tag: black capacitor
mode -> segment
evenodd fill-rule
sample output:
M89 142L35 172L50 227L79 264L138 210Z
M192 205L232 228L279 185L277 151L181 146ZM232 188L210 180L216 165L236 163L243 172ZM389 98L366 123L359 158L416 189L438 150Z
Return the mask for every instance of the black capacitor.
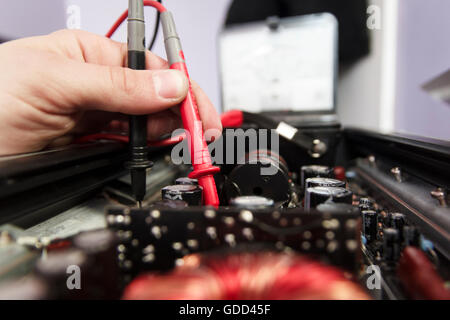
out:
M306 188L315 187L336 187L345 188L347 184L343 181L338 180L330 178L314 177L315 178L310 178L306 179L305 186L306 184Z
M50 252L45 259L39 259L35 266L35 274L47 283L51 292L55 295L57 299L86 299L91 298L86 290L88 284L90 263L87 256L81 250L75 249L69 249L69 250ZM78 271L80 275L79 281L81 289L69 289L68 287L69 277L76 274ZM77 284L77 279L71 278L74 280L69 282L74 285Z
M405 225L406 221L405 215L400 213L394 213L390 214L390 227L395 229L399 230L400 235L402 235L403 229Z
M183 201L187 203L191 206L198 206L202 204L203 200L203 190L200 186L190 185L174 185L170 186L162 188L162 200L176 200Z
M240 208L253 209L260 209L269 208L274 206L274 200L263 197L257 196L242 196L234 198L230 201L230 205L236 207Z
M390 228L387 228L383 229L383 256L386 262L393 262L397 261L400 255L400 238L399 231L396 229Z
M120 290L119 281L120 273L117 261L117 248L118 240L116 235L113 231L106 229L90 231L81 233L74 238L73 243L75 247L83 251L87 256L91 263L89 270L89 283L86 289L88 295L94 296L98 299L116 299L120 298Z
M309 165L305 166L301 167L300 179L300 183L303 190L305 187L306 179L315 177L332 178L333 178L333 169L327 166L313 165Z
M374 204L373 201L368 198L367 198L364 197L359 199L359 204L358 206L361 212L367 210L375 210Z
M363 227L363 234L366 239L369 244L377 239L378 229L378 214L376 211L370 210L364 210L366 211L362 211Z
M407 246L419 246L420 244L420 234L417 228L413 226L404 226L403 229L403 235L404 245Z
M311 209L315 208L320 204L327 202L341 203L352 204L352 199L353 193L345 188L327 187L317 187L313 188L307 188L305 195L305 209Z
M198 185L198 181L197 179L193 179L186 177L182 177L175 180L175 182L176 185Z

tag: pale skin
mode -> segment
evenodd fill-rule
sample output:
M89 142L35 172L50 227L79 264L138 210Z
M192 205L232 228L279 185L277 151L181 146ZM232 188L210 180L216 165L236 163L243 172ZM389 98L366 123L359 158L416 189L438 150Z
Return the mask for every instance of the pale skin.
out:
M53 146L68 144L77 136L104 131L124 131L128 130L127 115L139 115L148 114L148 135L150 140L158 140L161 135L168 133L182 126L177 105L185 98L188 88L188 80L180 71L168 70L167 61L147 51L147 71L137 71L126 68L127 48L125 44L83 31L73 31L63 30L44 36L22 39L0 45L0 156L34 152ZM196 83L192 81L192 87L198 103L199 111L205 130L221 133L222 128L218 114L207 96Z

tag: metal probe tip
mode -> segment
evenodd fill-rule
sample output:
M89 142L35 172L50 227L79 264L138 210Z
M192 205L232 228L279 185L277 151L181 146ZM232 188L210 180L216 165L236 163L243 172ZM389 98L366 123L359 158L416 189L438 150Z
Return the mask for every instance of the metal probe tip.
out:
M138 201L137 203L137 207L140 209L142 209L142 201Z

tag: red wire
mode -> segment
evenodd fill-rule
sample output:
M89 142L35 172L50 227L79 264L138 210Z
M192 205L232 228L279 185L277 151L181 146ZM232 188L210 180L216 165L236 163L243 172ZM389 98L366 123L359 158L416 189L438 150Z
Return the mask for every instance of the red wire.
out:
M129 137L124 135L105 133L99 133L95 134L84 136L74 141L74 143L79 144L86 143L98 140L109 140L121 142L125 143L129 143ZM236 110L231 110L221 115L221 121L223 127L232 128L240 127L243 122L243 115L242 111ZM173 145L178 143L184 140L186 136L184 133L180 135L163 140L157 141L148 141L148 146L155 147L163 147Z
M112 36L125 20L127 19L128 15L128 10L126 10L119 18L114 24L108 32L107 31L106 37L111 38ZM156 1L148 0L144 0L144 6L149 6L153 7L162 13L163 12L167 11L167 9L160 3Z

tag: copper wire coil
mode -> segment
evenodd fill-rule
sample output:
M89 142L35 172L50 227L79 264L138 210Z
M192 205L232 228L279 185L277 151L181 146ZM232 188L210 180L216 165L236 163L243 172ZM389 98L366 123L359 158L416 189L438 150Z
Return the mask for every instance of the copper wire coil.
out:
M234 254L221 257L217 256L209 256L193 255L185 257L183 266L176 268L172 273L165 275L148 274L138 277L126 288L123 298L129 300L317 300L366 300L370 298L366 292L358 285L345 277L344 272L334 267L328 266L305 257L287 254L266 252L256 254L250 253Z

